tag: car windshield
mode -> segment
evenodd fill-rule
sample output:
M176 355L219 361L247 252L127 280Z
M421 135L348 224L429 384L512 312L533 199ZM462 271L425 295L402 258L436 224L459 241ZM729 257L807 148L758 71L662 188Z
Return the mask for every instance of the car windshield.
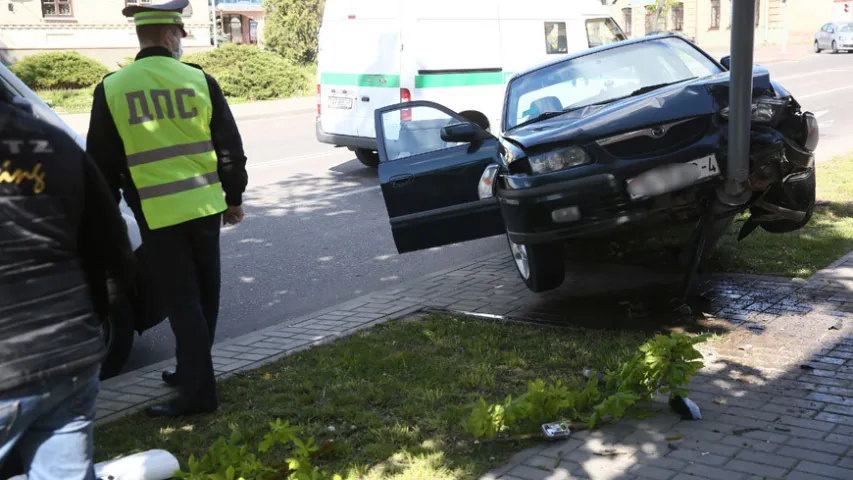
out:
M844 24L839 24L838 27L837 31L840 32L853 32L853 23L842 23Z
M558 63L512 79L508 87L504 130L559 112L607 102L627 96L640 94L665 85L721 73L721 68L689 43L682 39L673 37L631 44L598 52Z

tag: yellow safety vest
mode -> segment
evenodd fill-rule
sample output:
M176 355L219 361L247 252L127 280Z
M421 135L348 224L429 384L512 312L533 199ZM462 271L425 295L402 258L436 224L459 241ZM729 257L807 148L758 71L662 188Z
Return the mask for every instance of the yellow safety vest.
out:
M140 59L104 79L106 101L123 143L132 180L139 194L142 211L149 228L156 229L219 213L227 209L217 170L218 163L209 128L213 106L204 72L168 57L156 56Z

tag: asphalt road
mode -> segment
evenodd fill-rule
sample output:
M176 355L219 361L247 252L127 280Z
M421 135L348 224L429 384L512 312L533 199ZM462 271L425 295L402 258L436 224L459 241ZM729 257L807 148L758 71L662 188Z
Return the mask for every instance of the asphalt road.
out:
M498 237L401 256L396 253L375 171L362 166L349 151L319 144L314 137L313 112L284 112L279 116L241 120L239 124L248 153L250 182L245 197L247 217L241 225L222 230L222 299L217 341L236 336L270 325L288 321L318 309L440 270L507 247L504 238ZM767 65L772 75L796 96L804 107L820 117L822 141L819 150L822 158L850 150L842 133L853 127L853 83L849 82L853 71L853 54L822 54L795 61ZM138 337L127 369L133 369L168 358L174 354L174 340L166 322Z

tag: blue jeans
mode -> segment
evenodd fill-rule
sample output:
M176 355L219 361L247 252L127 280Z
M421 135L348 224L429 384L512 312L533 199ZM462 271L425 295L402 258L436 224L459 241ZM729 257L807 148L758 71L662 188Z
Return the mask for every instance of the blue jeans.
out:
M93 451L93 433L96 401L99 390L99 364L73 376L34 385L0 395L0 465L13 449L19 454L29 480L94 480Z

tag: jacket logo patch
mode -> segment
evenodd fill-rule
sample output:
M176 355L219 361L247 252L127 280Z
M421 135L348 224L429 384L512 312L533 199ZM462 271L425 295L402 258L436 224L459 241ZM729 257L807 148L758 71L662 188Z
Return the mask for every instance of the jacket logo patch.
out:
M23 170L19 168L14 168L11 160L5 160L0 165L0 184L7 183L19 185L25 181L32 182L32 190L34 194L39 194L43 192L45 188L45 172L41 171L42 164L38 163L29 171Z
M162 120L166 118L175 119L176 114L181 119L190 119L198 116L198 109L192 106L188 99L196 97L196 93L193 89L181 88L173 91L162 89L155 89L149 90L147 96L145 90L140 90L126 93L125 97L129 111L128 125L135 125L151 121L155 119Z

